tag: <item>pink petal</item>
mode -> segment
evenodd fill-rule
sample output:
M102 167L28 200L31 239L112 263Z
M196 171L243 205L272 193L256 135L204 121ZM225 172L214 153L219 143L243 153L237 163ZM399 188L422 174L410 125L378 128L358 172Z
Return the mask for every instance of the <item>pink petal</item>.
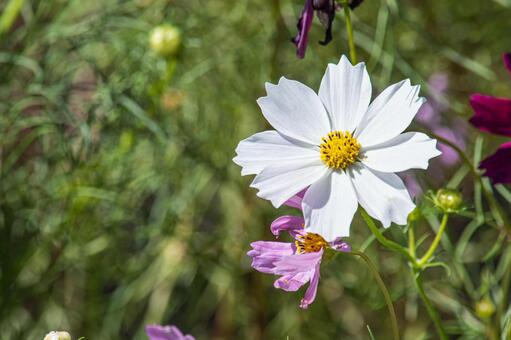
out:
M313 270L321 260L323 253L323 249L319 250L321 251L311 253L299 254L282 257L283 258L275 262L275 273L279 275L284 275L295 274L301 272L305 272Z
M274 287L280 289L287 291L296 291L310 280L313 272L302 272L300 273L285 275L281 277L274 282Z
M154 325L146 325L146 333L150 340L195 340L194 336L188 335L184 335L176 326L172 325L168 326Z
M300 304L300 308L305 309L307 309L310 304L315 300L316 295L320 277L320 264L319 261L315 267L314 273L311 280L308 288L305 293L304 297L301 301Z
M271 232L276 236L279 236L280 232L284 231L288 231L291 236L295 237L296 235L304 230L304 225L305 221L304 221L303 217L293 216L285 215L287 216L282 216L278 218L273 221L270 227Z
M246 254L252 258L252 267L262 273L275 274L276 263L286 256L292 255L295 251L295 247L293 243L276 242L259 241L251 243L252 249Z

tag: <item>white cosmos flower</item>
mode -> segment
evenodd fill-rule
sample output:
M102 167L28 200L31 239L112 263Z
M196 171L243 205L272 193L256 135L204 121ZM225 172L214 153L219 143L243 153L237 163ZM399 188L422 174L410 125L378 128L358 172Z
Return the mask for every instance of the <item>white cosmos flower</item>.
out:
M393 222L397 224L406 224L408 215L415 207L402 181L395 173L414 168L427 169L429 159L440 154L436 147L436 141L421 133L413 132L404 132L425 100L419 96L420 87L411 85L408 79L387 87L370 105L372 88L364 62L353 66L343 55L337 65L329 64L320 85L319 94L299 82L282 78L277 85L266 83L267 96L257 99L265 119L277 130L257 133L239 143L234 162L242 167L242 175L257 174L251 186L259 190L257 195L272 202L275 207L279 207L288 199L303 189L309 187L303 199L302 205L306 231L320 234L329 242L340 236L348 236L350 224L359 204L373 217L387 227Z

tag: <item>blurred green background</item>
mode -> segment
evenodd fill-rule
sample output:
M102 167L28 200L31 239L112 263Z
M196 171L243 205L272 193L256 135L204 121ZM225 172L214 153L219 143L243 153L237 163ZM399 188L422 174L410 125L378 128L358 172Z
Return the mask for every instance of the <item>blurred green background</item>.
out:
M334 39L326 48L317 44L325 32L315 18L306 59L298 60L290 39L296 32L296 21L304 2L299 0L240 0L236 1L162 0L68 0L3 0L0 4L0 276L0 339L42 339L49 330L67 330L77 339L145 339L143 327L148 323L174 324L201 339L369 339L368 324L378 340L390 338L390 325L381 293L361 262L347 256L323 266L318 298L307 312L297 308L303 292L289 293L272 288L273 277L252 271L247 253L251 240L272 239L268 226L274 218L292 209L273 210L270 203L259 199L231 160L238 141L267 128L255 100L264 94L264 83L285 75L317 89L328 62L336 62L347 49L342 12L338 12L334 25ZM450 79L443 111L445 125L457 117L470 118L468 95L477 91L503 96L511 94L511 81L501 65L501 53L511 50L511 0L461 1L366 0L354 13L355 37L360 60L366 61L376 93L391 83L406 78L423 85L423 95L429 96L428 78L439 71ZM485 324L473 314L474 303L491 289L492 275L499 275L494 254L483 255L494 246L500 232L486 225L473 241L468 234L462 252L455 251L450 277L440 268L428 274L428 288L453 333L467 339L480 339ZM418 300L403 258L382 250L356 216L350 240L355 248L365 248L379 266L395 300L402 332L409 339L435 338L428 316ZM169 22L182 31L182 48L175 57L167 60L149 48L149 34L154 27ZM458 166L447 168L435 164L432 176L418 172L424 191L444 185L450 179L454 186L463 186L468 169ZM479 157L492 153L500 138L487 136L477 149L468 141L467 151ZM448 232L454 241L461 237L469 220L459 217ZM400 228L393 225L388 236L405 243ZM471 187L466 193L469 206L473 204ZM425 220L420 225L425 234L431 230ZM471 287L459 277L471 276ZM471 234L484 224L472 226Z

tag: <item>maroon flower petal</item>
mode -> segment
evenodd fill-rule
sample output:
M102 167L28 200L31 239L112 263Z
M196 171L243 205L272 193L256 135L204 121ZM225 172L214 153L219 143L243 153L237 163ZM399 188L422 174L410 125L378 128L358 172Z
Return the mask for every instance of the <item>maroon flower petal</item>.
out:
M313 5L312 4L312 0L306 0L305 5L303 9L299 20L297 25L298 31L298 35L291 40L296 45L297 49L297 56L300 58L304 58L308 40L308 33L311 27L312 22L314 13Z
M504 63L509 72L511 73L511 53L507 53L503 55L503 57Z
M503 183L511 183L511 141L506 143L502 144L494 154L488 157L481 162L479 167L485 170L484 176L490 177L494 184Z
M470 119L471 124L483 131L484 131L507 136L511 136L511 100L509 99L489 96L478 94L473 94L470 99L470 102L476 114Z
M316 12L317 16L321 23L326 29L325 36L324 40L319 42L322 45L327 45L332 39L332 25L335 15L336 6L335 1L331 0L313 0L313 7Z

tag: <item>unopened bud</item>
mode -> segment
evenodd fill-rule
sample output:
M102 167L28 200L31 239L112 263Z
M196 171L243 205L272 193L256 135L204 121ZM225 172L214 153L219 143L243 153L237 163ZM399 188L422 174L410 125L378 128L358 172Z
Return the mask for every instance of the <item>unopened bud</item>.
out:
M153 51L157 54L164 57L170 57L175 55L178 51L181 44L181 34L180 30L176 27L172 25L168 24L164 24L156 27L151 31L150 36L150 46Z
M420 209L418 209L417 207L408 215L408 219L407 217L409 223L412 222L414 222L420 219L421 213Z
M463 201L462 195L459 191L451 189L439 189L434 197L434 201L437 206L438 207L445 212L457 212L461 208Z
M495 307L493 303L488 297L484 297L484 298L477 302L475 307L476 313L479 317L483 319L487 319L491 317L495 311Z
M71 337L69 333L65 331L52 331L45 336L43 340L71 340Z

